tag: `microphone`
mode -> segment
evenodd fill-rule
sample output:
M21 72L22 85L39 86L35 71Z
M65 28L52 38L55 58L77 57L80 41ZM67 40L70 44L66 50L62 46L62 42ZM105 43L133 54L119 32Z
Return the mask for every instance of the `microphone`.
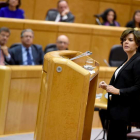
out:
M106 59L103 59L104 62L109 68L110 66Z
M5 61L4 60L4 64L7 65L12 65L10 64Z
M103 16L103 14L97 14L93 16L96 17L96 22L99 24L97 25L102 25L99 19L99 18Z

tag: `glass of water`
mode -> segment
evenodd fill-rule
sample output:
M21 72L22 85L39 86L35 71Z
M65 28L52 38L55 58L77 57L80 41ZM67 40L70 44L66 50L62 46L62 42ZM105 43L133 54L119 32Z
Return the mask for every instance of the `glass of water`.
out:
M93 70L95 68L94 65L94 60L91 58L87 58L85 63L84 68L88 70Z

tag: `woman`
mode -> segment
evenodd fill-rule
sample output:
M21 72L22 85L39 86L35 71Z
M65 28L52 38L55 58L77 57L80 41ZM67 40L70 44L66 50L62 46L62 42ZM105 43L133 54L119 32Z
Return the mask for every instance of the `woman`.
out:
M117 17L116 12L112 9L109 9L105 10L105 11L102 16L103 21L104 21L102 25L109 26L120 26L120 24L116 21Z
M136 28L134 27L140 28L140 10L139 10L135 11L135 12L133 16L133 20L128 22L126 26L127 27Z
M26 18L24 16L24 12L21 8L20 10L19 8L21 4L21 0L7 0L8 6L0 9L0 17L11 18L15 18L22 19Z
M140 31L137 31L133 29L126 29L122 34L120 39L123 47L123 49L126 53L127 54L127 58L121 66L117 68L111 80L109 85L107 85L104 81L100 82L99 87L104 89L109 93L108 96L108 110L107 108L108 113L109 121L110 119L108 134L108 140L126 140L127 126L127 124L131 121L140 121L140 93L140 55L139 51L140 41Z

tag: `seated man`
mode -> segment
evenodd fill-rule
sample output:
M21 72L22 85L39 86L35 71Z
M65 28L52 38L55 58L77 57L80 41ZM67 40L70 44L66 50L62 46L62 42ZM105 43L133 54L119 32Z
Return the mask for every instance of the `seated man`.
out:
M48 11L46 19L48 21L63 22L74 22L74 16L72 14L69 10L68 3L64 0L59 0L57 4L57 9L52 9Z
M44 51L44 54L48 52L60 50L68 50L69 41L68 37L64 35L61 35L57 38L56 43L57 44L51 44L47 45Z
M8 46L7 48L6 44L9 38L10 34L10 30L8 28L4 27L3 27L1 28L0 29L0 65L5 65L5 57L8 57L8 53L9 55L8 50Z
M43 59L44 53L43 55L42 47L39 45L34 45L33 42L34 33L33 32L31 29L26 29L21 32L21 43L23 44L18 44L12 45L12 46L9 50L9 54L11 56L7 59L6 59L8 64L13 65L42 65L43 63Z

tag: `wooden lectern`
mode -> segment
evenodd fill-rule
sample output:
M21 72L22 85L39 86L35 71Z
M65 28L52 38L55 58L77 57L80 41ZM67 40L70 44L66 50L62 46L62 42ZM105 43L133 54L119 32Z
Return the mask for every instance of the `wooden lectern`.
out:
M90 140L91 131L92 127L92 123L94 108L95 99L97 83L99 69L99 65L95 60L94 63L95 65L94 74L90 74L89 70L84 69L83 67L88 56L85 56L72 61L71 62L70 58L80 55L81 53L77 51L72 51L66 50L68 51L59 51L51 52L45 55L44 59L44 63L42 75L41 93L40 97L39 106L37 117L37 121L35 133L34 140Z

